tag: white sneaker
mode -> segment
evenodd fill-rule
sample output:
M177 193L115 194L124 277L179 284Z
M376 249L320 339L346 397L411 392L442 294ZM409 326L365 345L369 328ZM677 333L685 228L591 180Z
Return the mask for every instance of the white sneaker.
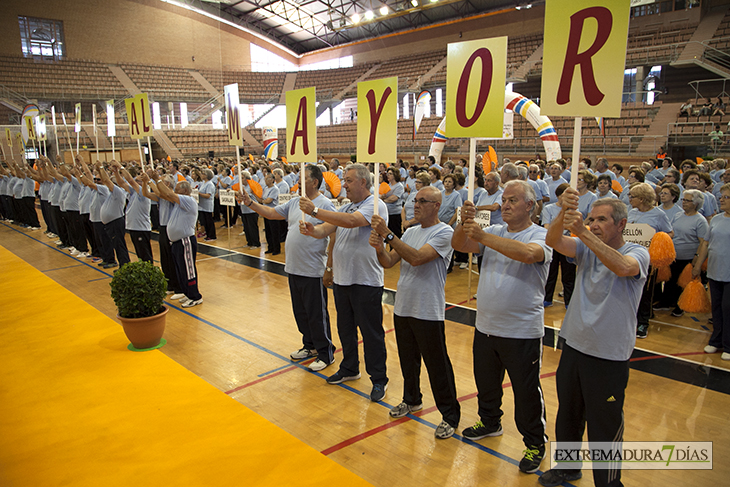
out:
M721 359L727 361L729 361L730 359L730 353L726 352L723 352L721 356Z
M184 302L184 301L189 299L188 297L181 293L180 295L181 297L176 299L180 300L178 301ZM177 296L176 294L175 296Z
M237 235L241 236L245 236L245 231L242 232Z
M713 354L718 352L719 350L718 348L710 345L708 345L704 348L704 352L709 354Z
M83 258L89 257L89 254L85 252L79 252L76 257Z
M171 295L169 299L172 300L181 300L187 297L182 293L176 293Z
M309 370L315 372L320 371L324 369L333 363L334 363L334 359L331 363L327 363L319 359L316 359L315 361L311 363L308 367Z
M62 243L62 241L60 240L58 240L54 242L56 245L61 245Z
M74 256L78 255L80 252L75 247L71 247L68 249L71 255Z
M478 264L478 257L475 255L473 255L472 259L472 263L474 264Z
M181 306L185 308L196 306L203 303L203 299L201 296L201 298L197 300L193 300L189 299L185 302L181 303Z
M465 263L461 263L459 267L461 269L467 269L468 267L468 263L464 262Z

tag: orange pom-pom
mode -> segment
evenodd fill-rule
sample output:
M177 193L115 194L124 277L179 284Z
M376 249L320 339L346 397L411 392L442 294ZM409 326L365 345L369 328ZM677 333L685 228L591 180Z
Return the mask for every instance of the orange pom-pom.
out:
M652 239L649 248L650 260L652 265L656 267L664 267L670 265L676 258L676 252L671 238L666 232L657 232Z
M693 267L692 264L687 264L680 274L678 278L677 283L681 288L685 288L690 281L691 283L692 277L692 271Z
M695 279L688 283L678 300L678 306L686 312L695 313L709 313L711 309L711 303L706 291L699 279Z
M662 266L664 267L659 267L657 270L657 282L666 282L670 280L671 276L671 270L669 266Z

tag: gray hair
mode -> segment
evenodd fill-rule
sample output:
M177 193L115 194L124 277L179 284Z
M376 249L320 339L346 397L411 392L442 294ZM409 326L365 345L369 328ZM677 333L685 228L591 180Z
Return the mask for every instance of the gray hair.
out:
M203 172L203 174L207 181L208 180L212 180L214 176L214 175L213 171L209 169L205 169Z
M496 179L497 184L501 184L501 178L498 172L490 172L484 175L484 176L486 182L486 178L490 176L495 179Z
M372 176L370 172L367 167L359 163L355 163L347 166L347 171L356 171L356 178L365 180L365 187L369 190L372 185Z
M622 201L618 199L612 198L604 198L596 200L592 203L591 209L595 208L599 206L611 206L612 210L611 215L615 225L617 225L622 220L627 218L628 213L628 209L626 204Z
M180 194L189 195L190 195L192 191L190 184L186 181L181 181L179 182L178 182L176 187L178 187L184 192Z
M241 171L241 177L244 179L251 179L251 175L249 171L248 170L245 170Z
M705 197L701 191L693 189L688 189L684 191L684 194L692 196L692 201L695 206L696 211L703 206Z
M531 185L527 182L522 180L513 180L506 183L503 190L507 190L511 186L517 185L521 187L523 191L524 195L524 199L526 203L532 202L532 208L530 212L531 215L537 211L537 199L536 194L534 190Z
M528 176L528 168L525 166L517 166L517 167L519 174L519 179L522 180L526 180Z
M274 175L278 175L281 177L285 176L284 175L284 171L280 168L276 167L278 168L273 169L273 171L272 171Z
M510 162L508 162L503 165L502 170L504 172L512 179L518 179L519 177L519 171L517 167L517 166ZM505 158L505 160L509 160L507 159Z

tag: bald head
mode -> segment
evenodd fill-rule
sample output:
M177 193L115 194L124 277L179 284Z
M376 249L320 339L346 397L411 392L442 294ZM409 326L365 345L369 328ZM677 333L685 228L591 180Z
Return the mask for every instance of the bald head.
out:
M419 191L414 202L414 216L424 229L435 224L439 223L438 214L442 200L442 194L435 186L426 186Z

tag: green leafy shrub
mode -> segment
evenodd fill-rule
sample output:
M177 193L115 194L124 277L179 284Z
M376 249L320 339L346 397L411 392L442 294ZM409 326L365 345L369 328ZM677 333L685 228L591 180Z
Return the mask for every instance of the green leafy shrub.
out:
M115 273L110 284L111 288L111 295L118 309L119 315L124 318L139 318L152 316L157 314L163 310L163 302L166 295L167 281L161 269L149 262L141 261L126 263L119 269Z

